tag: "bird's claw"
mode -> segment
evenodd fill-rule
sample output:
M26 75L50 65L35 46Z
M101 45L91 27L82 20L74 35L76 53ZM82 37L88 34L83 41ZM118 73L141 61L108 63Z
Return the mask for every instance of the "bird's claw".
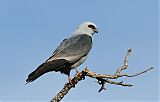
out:
M69 75L68 77L68 83L71 84L72 84L72 79Z

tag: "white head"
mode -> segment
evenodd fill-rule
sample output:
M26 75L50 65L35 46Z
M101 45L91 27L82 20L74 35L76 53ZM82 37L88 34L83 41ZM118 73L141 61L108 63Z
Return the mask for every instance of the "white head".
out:
M90 22L85 22L83 23L76 29L75 34L86 34L90 36L91 36L95 33L98 33L98 31L97 27L94 23Z

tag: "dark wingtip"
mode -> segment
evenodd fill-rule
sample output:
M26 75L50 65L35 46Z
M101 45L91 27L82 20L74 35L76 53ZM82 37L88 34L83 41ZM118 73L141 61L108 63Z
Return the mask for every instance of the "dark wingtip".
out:
M26 85L30 82L27 82L23 85Z

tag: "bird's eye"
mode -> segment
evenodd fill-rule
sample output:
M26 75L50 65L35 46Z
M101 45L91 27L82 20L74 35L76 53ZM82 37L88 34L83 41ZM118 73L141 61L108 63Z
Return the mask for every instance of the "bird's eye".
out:
M95 26L93 25L88 25L89 28L95 29Z

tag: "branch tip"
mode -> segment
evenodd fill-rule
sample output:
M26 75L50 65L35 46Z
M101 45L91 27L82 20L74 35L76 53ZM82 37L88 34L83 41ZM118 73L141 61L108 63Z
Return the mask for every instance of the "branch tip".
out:
M106 83L110 84L123 86L127 87L131 87L134 85L130 84L124 84L123 81L117 82L110 80L113 79L118 79L118 78L126 76L127 77L134 77L145 73L155 68L151 67L150 68L132 75L124 74L122 74L122 71L128 68L128 59L131 53L132 49L133 48L129 48L127 51L127 53L124 59L124 65L121 67L117 68L116 72L114 72L116 73L112 75L108 74L98 74L94 72L93 72L90 70L89 69L87 66L83 71L79 72L77 76L75 75L73 79L70 81L73 83L66 83L63 88L50 102L57 102L61 101L64 96L68 93L70 89L75 87L76 83L77 85L79 81L84 80L87 75L89 77L98 80L96 81L100 86L101 84L101 86L98 92L101 92L102 90L106 90L105 85Z
M130 53L131 53L132 49L133 48L129 48L127 52Z

